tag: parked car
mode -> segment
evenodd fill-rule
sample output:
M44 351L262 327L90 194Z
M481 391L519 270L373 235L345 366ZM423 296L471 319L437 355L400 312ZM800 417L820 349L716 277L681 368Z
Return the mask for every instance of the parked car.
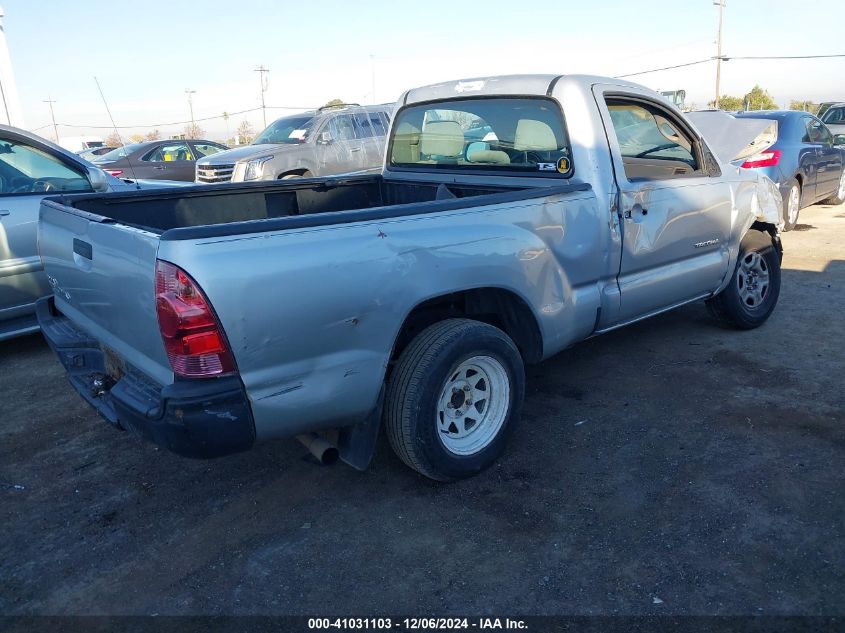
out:
M259 134L251 144L201 159L197 162L196 183L218 183L320 176L379 169L383 158L384 144L393 106L366 106L343 105L325 107L315 111L280 118Z
M194 181L196 159L220 153L228 149L225 145L206 140L156 140L126 145L94 159L94 163L113 176L128 178L151 179L161 179L181 181Z
M136 189L136 183L127 183L111 176L71 152L36 135L17 128L0 125L0 340L29 333L38 329L35 313L35 301L51 292L37 250L37 223L41 199L49 195L85 192L123 191Z
M101 156L116 149L115 147L105 146L97 147L81 150L76 153L81 157L89 162L100 156Z
M780 287L780 194L764 175L720 162L685 116L654 91L624 80L577 76L528 75L446 82L405 92L393 121L383 173L249 185L217 185L155 194L81 195L43 201L40 228L41 253L55 294L37 305L43 331L80 394L109 421L182 455L212 457L241 451L272 437L297 436L322 458L336 454L359 469L368 466L382 419L391 445L406 464L432 479L449 480L474 475L494 462L517 425L525 388L524 364L542 361L579 341L702 298L718 320L744 330L762 326L776 306ZM464 131L491 126L489 141L468 140ZM770 334L744 343L763 344Z
M783 211L784 231L792 230L798 222L800 209L820 202L835 205L845 202L845 149L834 144L834 136L818 118L806 112L796 111L755 111L736 113L737 118L764 119L778 121L778 139L773 145L744 161L741 167L755 169L767 175L779 185L784 201Z
M821 115L821 120L828 128L834 136L841 135L845 135L845 103L834 103ZM841 143L845 143L845 138L844 136Z

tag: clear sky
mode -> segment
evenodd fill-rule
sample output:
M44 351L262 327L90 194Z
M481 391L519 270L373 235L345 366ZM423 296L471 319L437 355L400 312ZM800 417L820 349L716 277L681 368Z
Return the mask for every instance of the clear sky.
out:
M46 98L54 98L57 122L104 127L110 123L93 78L97 75L118 125L147 125L190 119L185 89L193 89L194 114L199 119L254 108L260 105L258 64L269 66L266 102L269 106L313 107L335 98L361 103L394 101L405 88L443 80L495 74L546 72L618 75L715 56L718 9L711 0L610 0L542 2L430 0L424 3L375 0L309 3L256 0L145 0L141 2L4 0L5 28L27 127L38 129L50 122ZM787 55L844 53L842 0L811 0L797 6L793 0L726 0L723 53L727 55ZM783 106L791 99L845 99L845 58L823 60L723 62L721 92L741 96L758 82ZM643 75L632 79L656 89L687 89L687 100L703 106L714 97L715 61L696 66ZM200 123L210 138L226 137L223 119ZM263 126L260 111L230 118L231 131L246 117L257 130ZM95 132L91 129L60 128L61 136ZM166 136L182 130L181 126L158 126ZM287 111L268 109L268 121ZM38 131L51 137L49 127ZM146 131L139 127L124 133Z

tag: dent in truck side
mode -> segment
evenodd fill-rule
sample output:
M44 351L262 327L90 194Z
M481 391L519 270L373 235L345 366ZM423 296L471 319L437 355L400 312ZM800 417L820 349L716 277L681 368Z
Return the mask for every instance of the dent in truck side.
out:
M616 275L603 253L608 224L597 219L605 215L593 193L586 191L502 204L374 222L198 240L161 240L158 256L189 271L211 299L233 348L240 374L250 396L258 440L360 422L374 409L402 321L416 306L432 298L475 288L498 288L514 294L531 308L542 336L544 358L591 334L601 300L596 278L598 270L610 281Z
M397 411L419 410L417 402L447 410L465 413L495 376L503 390L510 375L518 384L523 360L540 360L594 334L715 293L731 280L743 235L754 222L766 222L780 210L763 179L717 163L694 128L678 112L639 86L605 79L535 76L443 84L405 94L402 103L429 104L471 90L474 97L536 94L546 109L562 107L569 132L573 186L556 190L563 174L500 173L461 171L453 138L436 144L450 160L439 169L386 164L380 187L389 181L437 186L435 202L386 205L254 221L187 229L178 227L156 234L97 215L78 222L84 213L49 202L44 208L45 236L62 229L61 239L48 239L44 258L88 303L84 309L57 295L56 306L100 341L164 385L174 385L158 335L152 284L144 287L160 259L190 275L213 307L232 352L258 440L337 428L369 429L362 433L371 443L387 377L391 404L385 416L394 442L416 441L405 420L397 420ZM664 178L643 178L626 172L626 166L647 167L645 156L623 155L609 100L647 105L689 142L689 161ZM532 187L528 192L450 201L438 197L447 184L479 188ZM407 355L427 353L420 337L445 356L432 363L446 374L408 379L415 362ZM97 284L111 274L137 297L122 303L97 295ZM70 235L94 244L93 267L76 259L67 249ZM133 317L144 322L139 355L128 344ZM300 185L321 192L339 185L329 181ZM394 362L405 369L400 388L389 371ZM496 339L498 348L486 355L474 347ZM520 339L519 326L536 334L536 342ZM419 472L439 474L430 463ZM473 312L461 313L460 297ZM454 392L433 397L440 387ZM487 320L483 328L465 321ZM426 378L442 384L422 384Z

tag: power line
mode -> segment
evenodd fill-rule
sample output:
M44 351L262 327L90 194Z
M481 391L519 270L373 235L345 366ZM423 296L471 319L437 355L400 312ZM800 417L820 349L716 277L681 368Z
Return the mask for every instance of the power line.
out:
M840 58L845 57L845 54L829 54L827 55L807 55L785 56L722 56L723 61L740 60L771 60L794 59L807 59L830 58Z
M660 68L647 70L615 76L614 78L623 78L667 70L690 66L696 65L713 61L714 57L702 60L696 61Z
M796 59L842 58L845 58L845 54L829 54L827 55L807 55L785 56L735 56L723 55L719 57L715 56L707 59L701 60L665 67L646 70L616 76L613 78L623 78L667 70L691 66L709 62L720 59L723 61L744 60L773 60Z

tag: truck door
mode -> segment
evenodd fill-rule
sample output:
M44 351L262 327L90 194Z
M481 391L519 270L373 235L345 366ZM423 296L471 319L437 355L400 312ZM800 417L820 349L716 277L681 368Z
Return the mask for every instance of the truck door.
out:
M715 160L683 117L645 91L639 93L634 89L609 86L596 86L596 96L610 147L619 194L618 207L622 228L622 251L618 281L621 301L618 322L623 323L713 293L724 278L728 268L732 201L730 186L722 177Z
M89 192L94 191L80 167L78 172L44 150L13 136L0 137L0 322L24 317L34 312L34 301L51 292L37 250L37 229L41 199L47 195L69 192Z

